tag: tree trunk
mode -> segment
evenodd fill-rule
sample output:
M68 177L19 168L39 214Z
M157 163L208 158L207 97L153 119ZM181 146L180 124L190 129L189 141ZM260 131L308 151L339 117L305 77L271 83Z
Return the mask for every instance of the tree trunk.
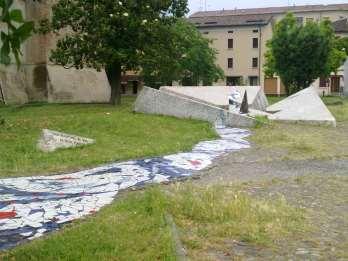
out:
M115 62L115 63L108 65L105 70L107 75L107 76L111 89L110 104L115 105L120 105L121 103L121 74L122 72L120 63Z

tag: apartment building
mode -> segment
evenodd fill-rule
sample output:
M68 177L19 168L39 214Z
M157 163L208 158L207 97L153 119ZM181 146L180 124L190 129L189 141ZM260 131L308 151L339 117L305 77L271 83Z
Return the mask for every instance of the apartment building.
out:
M348 35L348 27L347 23L348 13L348 4L336 4L334 5L315 5L276 7L265 8L241 9L197 12L190 16L189 21L194 24L203 35L213 41L212 47L218 50L217 63L225 72L226 78L214 85L260 85L264 87L266 93L271 94L280 94L284 93L284 87L279 78L266 79L263 70L263 65L265 61L264 55L267 49L266 44L272 36L274 24L283 18L289 12L293 12L299 24L303 24L309 21L321 21L325 19L331 20L338 35L344 36ZM318 92L331 92L331 85L330 80L322 79L315 83L318 87ZM334 84L339 86L343 80L339 78Z

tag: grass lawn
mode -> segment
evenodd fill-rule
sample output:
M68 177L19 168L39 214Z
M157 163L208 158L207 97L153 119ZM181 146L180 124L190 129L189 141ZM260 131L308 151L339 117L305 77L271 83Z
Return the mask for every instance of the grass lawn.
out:
M254 144L256 146L265 149L281 152L280 154L283 159L292 159L296 160L301 159L314 159L312 158L322 159L327 158L348 157L348 99L339 97L326 97L322 99L327 105L329 109L336 118L337 122L337 128L321 126L315 126L299 124L272 123L259 128L255 129L250 139ZM282 99L277 97L270 97L270 104Z
M262 199L254 198L243 192L245 185L222 185L205 187L188 183L184 184L173 184L167 187L154 187L132 193L124 194L111 205L104 208L97 214L75 222L58 232L0 254L0 260L176 260L172 226L166 217L171 215L179 231L181 239L191 260L209 260L206 254L211 249L226 251L226 243L233 241L250 243L259 246L272 246L276 241L298 238L310 228L307 223L305 210L291 206L281 196L277 199ZM172 118L149 116L131 113L130 106L131 100L127 100L125 105L120 109L102 105L77 105L51 105L43 107L2 108L1 112L6 114L7 125L0 135L8 135L7 150L11 150L12 145L18 144L14 152L25 164L16 163L15 156L9 156L1 149L1 156L11 160L11 164L0 163L2 173L17 175L23 174L22 168L31 173L37 173L45 167L55 171L92 165L114 160L154 155L187 149L200 140L215 137L208 124L197 121L185 121ZM258 147L284 151L284 159L295 159L348 156L348 100L335 97L324 99L338 121L338 128L273 123L253 130L252 142ZM48 155L37 152L34 145L41 129L46 127L98 139L100 144L79 149L76 157L73 150L64 150ZM30 130L25 143L32 147L25 153L16 138L26 134L26 129ZM35 166L42 158L44 166ZM18 170L10 172L11 166L17 166ZM56 163L57 159L62 161L63 165ZM8 128L13 128L14 136Z
M170 117L153 116L133 113L131 108L135 98L124 98L122 107L118 108L107 105L57 105L39 104L33 105L0 107L0 119L5 118L5 124L0 126L0 177L26 176L70 171L95 166L100 164L128 159L148 157L189 150L194 145L202 140L214 139L216 135L209 124L204 122L191 120L182 120ZM96 144L74 149L65 149L50 153L40 152L36 147L37 141L43 128L70 133L96 139Z
M280 101L286 97L284 96L267 96L268 101L270 105L271 105Z
M180 237L187 250L191 260L205 260L203 253L211 247L220 249L224 240L233 238L234 239L261 245L272 245L273 241L293 236L306 231L307 227L303 210L292 207L281 199L272 201L252 199L239 191L239 187L221 186L203 188L188 184L174 185L165 190L157 186L143 191L134 192L122 197L113 204L103 209L96 216L75 222L58 232L18 247L10 251L0 254L0 260L125 260L176 260L176 255L171 222L166 217L170 215L179 229Z

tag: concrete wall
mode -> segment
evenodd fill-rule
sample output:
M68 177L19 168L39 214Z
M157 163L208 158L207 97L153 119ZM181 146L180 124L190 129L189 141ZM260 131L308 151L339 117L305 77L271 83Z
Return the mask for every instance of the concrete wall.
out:
M43 35L35 34L24 43L22 47L23 56L21 58L22 64L18 70L14 62L9 66L0 66L0 83L4 93L5 101L10 104L15 103L20 104L37 101L60 102L76 102L80 103L101 102L108 102L110 93L110 87L104 71L98 72L92 69L77 70L75 69L64 69L63 67L52 64L49 60L51 50L54 49L57 41L64 33L59 36L52 34ZM51 16L51 8L55 0L40 1L26 0L15 0L14 4L14 8L21 9L23 14L26 19L36 22Z
M25 70L22 66L19 71L15 65L11 65L7 67L0 65L0 84L3 92L4 98L7 103L18 103L22 104L28 102L28 96L26 90L26 75Z
M98 72L92 69L85 69L81 70L71 69L66 69L60 66L54 65L47 65L48 75L48 92L47 97L49 102L54 103L54 102L75 103L105 103L109 101L110 95L110 87L106 75L104 71Z
M232 127L250 127L254 126L255 122L253 118L243 115L231 113L223 109L206 104L183 97L151 88L145 86L137 98L134 109L137 112L153 114L173 116L181 118L195 119L207 121L213 123L219 122Z

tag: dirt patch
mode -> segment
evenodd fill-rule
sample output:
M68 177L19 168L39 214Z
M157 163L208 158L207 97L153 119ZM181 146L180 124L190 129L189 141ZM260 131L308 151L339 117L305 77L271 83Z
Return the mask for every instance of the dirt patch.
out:
M253 197L264 199L283 198L288 201L291 205L305 209L310 230L304 234L290 240L280 240L271 247L267 247L236 241L232 239L225 242L224 251L217 249L210 249L207 253L207 260L348 260L348 158L325 160L282 160L285 151L279 150L271 150L256 148L250 149L227 155L214 163L212 167L202 172L200 179L194 182L201 185L224 184L243 184L241 188Z
M344 158L320 160L282 160L283 156L287 151L271 149L252 148L229 154L223 157L214 162L209 168L201 172L202 177L198 182L205 185L214 184L236 182L258 181L267 179L296 177L311 174L323 174L327 175L342 174L348 174L348 158Z

